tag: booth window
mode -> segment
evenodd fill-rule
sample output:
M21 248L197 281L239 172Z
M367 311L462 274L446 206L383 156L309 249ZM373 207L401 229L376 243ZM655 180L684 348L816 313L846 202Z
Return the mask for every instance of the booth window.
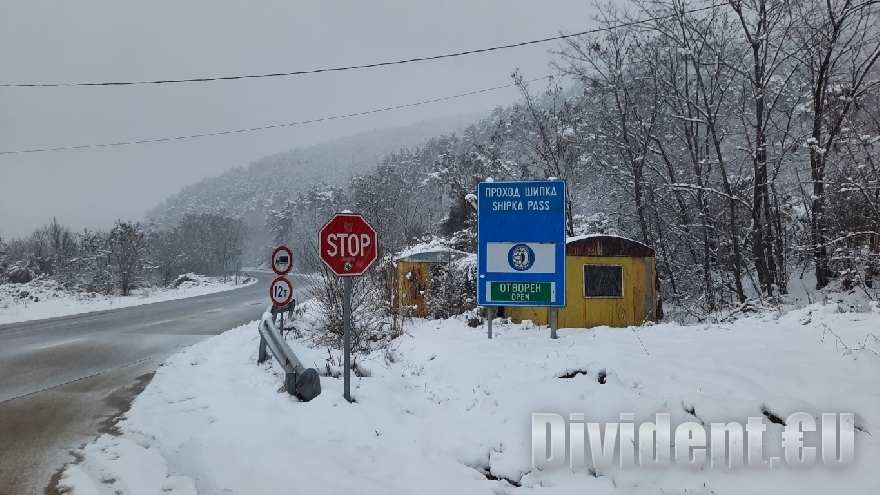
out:
M583 265L583 294L585 298L623 298L623 273L621 265Z

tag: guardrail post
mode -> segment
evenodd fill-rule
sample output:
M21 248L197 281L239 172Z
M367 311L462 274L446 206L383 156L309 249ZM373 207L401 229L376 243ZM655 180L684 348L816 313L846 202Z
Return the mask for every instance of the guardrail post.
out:
M273 317L273 322L274 324L276 315L280 315L280 326L278 327L281 335L283 336L284 324L284 313L287 312L288 314L288 320L292 319L292 314L295 308L296 304L296 299L292 299L290 303L286 306L281 307L272 305L270 308L270 311Z
M267 346L267 342L265 338L261 334L258 355L258 363L264 363L268 358Z
M290 394L294 394L296 390L296 373L285 373L285 390Z

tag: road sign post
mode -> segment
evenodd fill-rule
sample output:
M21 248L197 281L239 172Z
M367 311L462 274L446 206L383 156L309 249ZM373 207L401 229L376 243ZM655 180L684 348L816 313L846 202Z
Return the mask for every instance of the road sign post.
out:
M238 285L239 278L239 274L241 270L241 260L226 260L224 263L224 281L225 283L227 273L235 273L235 285Z
M555 338L555 309L566 305L565 251L566 229L566 181L555 180L482 182L478 184L478 216L477 220L478 262L477 303L484 306L530 306L551 308L551 337Z
M319 376L315 369L306 369L297 358L283 337L284 323L284 311L291 312L295 305L293 288L291 282L284 276L292 270L293 262L293 255L290 249L285 246L279 246L273 252L270 258L270 263L274 272L279 276L272 281L270 288L270 296L273 306L264 313L259 327L259 331L261 336L258 351L258 362L264 362L268 357L268 349L271 348L272 353L285 371L285 390L289 393L297 396L306 403L321 393ZM281 313L280 327L275 328L275 316Z
M288 279L282 275L274 279L270 287L270 297L274 307L281 309L278 311L281 315L280 324L279 328L282 334L284 329L284 316L283 312L284 308L288 308L293 298L293 290L292 285Z
M289 305L293 297L293 289L292 285L285 275L291 271L293 264L293 256L292 252L287 246L281 245L276 248L273 252L270 259L271 266L273 270L279 277L273 280L270 289L270 296L273 306L283 308ZM283 336L284 324L284 315L281 311L280 331Z
M492 321L494 316L494 308L491 306L487 306L487 319L488 335L488 339L493 339Z
M350 386L350 341L351 325L350 321L351 317L351 278L347 276L344 280L344 295L343 299L344 349L343 355L344 377L344 398L351 403Z
M343 312L344 336L343 334L344 398L351 403L350 384L351 283L350 277L362 275L377 258L378 241L376 232L362 216L346 211L333 216L319 232L319 252L321 260L336 276L344 277Z

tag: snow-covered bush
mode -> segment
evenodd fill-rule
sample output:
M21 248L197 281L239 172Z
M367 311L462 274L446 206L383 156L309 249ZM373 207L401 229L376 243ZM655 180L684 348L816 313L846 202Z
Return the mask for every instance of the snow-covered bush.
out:
M379 270L374 268L362 277L351 277L352 288L351 295L351 324L350 335L352 352L368 354L376 350L384 348L393 340L403 334L399 322L392 313L391 302L385 297L386 291ZM319 345L339 349L343 348L344 327L343 312L344 278L336 276L325 267L319 273L318 281L309 288L319 303L321 324L316 332L312 333L312 341Z
M446 264L437 264L432 266L431 271L432 286L429 296L429 309L432 317L443 319L462 314L476 307L476 256L472 255Z

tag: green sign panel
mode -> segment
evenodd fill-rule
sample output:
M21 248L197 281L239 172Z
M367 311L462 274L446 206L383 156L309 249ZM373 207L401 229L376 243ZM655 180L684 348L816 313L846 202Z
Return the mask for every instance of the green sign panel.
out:
M498 282L490 281L488 293L490 302L515 302L519 303L538 302L555 302L555 283L551 282Z

